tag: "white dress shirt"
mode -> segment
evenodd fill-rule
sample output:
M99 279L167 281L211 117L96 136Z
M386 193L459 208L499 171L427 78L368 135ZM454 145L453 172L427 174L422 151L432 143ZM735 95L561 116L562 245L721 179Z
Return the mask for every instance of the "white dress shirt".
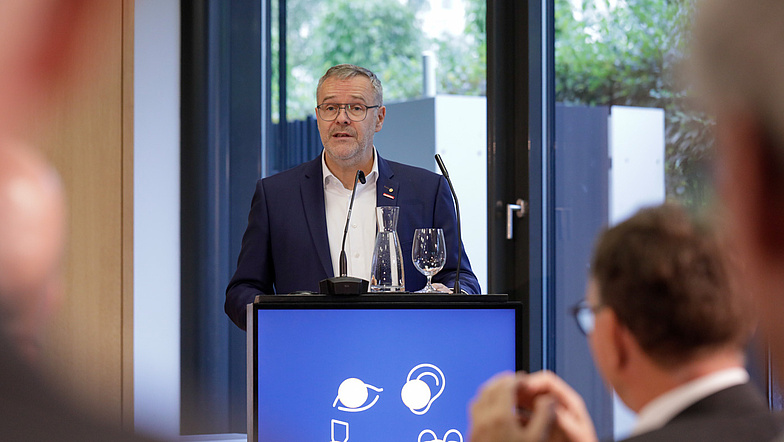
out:
M705 397L732 386L743 384L749 381L749 376L745 369L738 367L724 370L696 379L655 398L640 410L632 435L644 433L660 428L682 411Z
M376 232L376 186L378 175L375 147L373 154L373 165L371 173L367 175L365 185L358 182L345 247L347 258L347 271L349 275L370 281L371 264ZM346 189L341 182L329 169L326 164L323 151L322 157L323 184L328 237L333 268L334 276L340 276L339 265L343 234L351 197L352 189Z

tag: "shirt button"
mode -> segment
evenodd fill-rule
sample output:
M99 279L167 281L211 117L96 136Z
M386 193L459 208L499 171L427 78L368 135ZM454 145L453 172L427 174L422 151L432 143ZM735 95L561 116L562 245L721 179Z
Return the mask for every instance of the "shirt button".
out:
M351 227L353 228L357 228L357 224L352 224Z
M354 257L357 258L361 257L360 256L360 255L359 253L355 253Z

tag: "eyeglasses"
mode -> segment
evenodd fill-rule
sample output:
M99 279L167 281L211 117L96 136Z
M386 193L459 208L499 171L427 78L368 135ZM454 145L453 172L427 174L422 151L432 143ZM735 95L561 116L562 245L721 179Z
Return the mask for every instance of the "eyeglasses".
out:
M574 317L578 327L583 334L587 336L594 330L595 322L595 315L597 311L605 307L605 305L590 306L586 300L582 300L571 308L571 312Z
M379 105L368 106L359 103L341 104L333 103L317 105L316 107L318 115L323 121L332 121L337 118L341 109L345 109L347 117L352 121L357 122L363 121L367 115L368 109L377 108L381 106Z

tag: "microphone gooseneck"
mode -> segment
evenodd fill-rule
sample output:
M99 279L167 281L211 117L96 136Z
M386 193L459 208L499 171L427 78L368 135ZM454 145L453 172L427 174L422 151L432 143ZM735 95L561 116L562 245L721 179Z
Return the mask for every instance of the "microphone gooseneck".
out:
M331 277L319 281L319 288L320 292L328 295L349 296L359 295L363 293L367 293L369 282L359 278L347 276L347 260L345 250L345 244L356 192L357 180L364 185L366 181L364 173L359 169L355 176L346 222L343 235L339 264L340 276Z
M357 181L358 181L365 185L366 181L364 172L361 170L357 170L354 181L352 191L349 208L348 210L346 224L345 224L340 255L339 268L341 278L342 277L347 276L347 257L345 251L345 244L351 216L356 190Z
M435 158L438 165L449 186L452 195L455 203L457 222L457 238L458 246L457 265L453 290L453 293L457 294L461 293L459 282L462 252L462 245L461 226L459 206L458 200L452 183L447 170L440 155L441 154L435 154Z

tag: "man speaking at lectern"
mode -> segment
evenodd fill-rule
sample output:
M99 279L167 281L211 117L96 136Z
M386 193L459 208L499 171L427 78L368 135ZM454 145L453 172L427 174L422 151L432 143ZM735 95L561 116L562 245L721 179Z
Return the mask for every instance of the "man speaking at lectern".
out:
M455 208L447 182L441 175L422 169L385 160L378 155L373 143L374 134L382 129L386 111L380 80L369 70L358 66L343 64L330 68L319 81L316 93L318 104L316 108L318 128L324 149L319 157L289 170L257 181L246 230L243 239L236 272L227 286L225 308L227 314L240 328L245 329L246 307L259 294L283 294L301 291L319 292L319 281L339 274L339 259L349 203L357 171L361 170L366 176L366 184L358 183L345 247L348 258L347 275L369 280L376 230L375 206L400 206L400 212L397 230L403 254L406 290L412 292L421 289L426 283L425 277L416 270L411 260L413 233L416 228L434 227L443 229L446 242L447 260L444 269L433 277L433 282L442 284L444 292L453 286L458 258ZM463 251L460 273L461 292L479 294L481 288Z

